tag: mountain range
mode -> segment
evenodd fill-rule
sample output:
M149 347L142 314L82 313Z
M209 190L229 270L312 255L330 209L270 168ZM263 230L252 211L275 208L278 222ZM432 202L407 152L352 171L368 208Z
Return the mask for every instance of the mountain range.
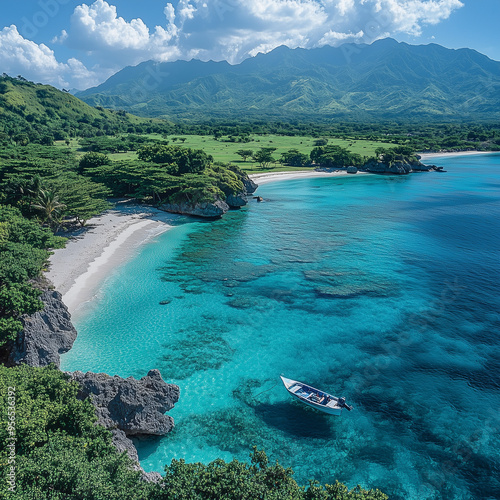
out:
M447 120L469 121L477 119L488 120L500 118L500 62L494 61L472 49L448 49L436 44L414 46L388 38L370 44L345 44L335 48L330 46L312 49L279 47L266 54L259 54L236 65L222 62L192 60L161 63L149 61L121 70L99 86L75 94L90 105L126 110L137 115L178 119L238 117L244 119L269 118L378 120L382 119L442 121Z

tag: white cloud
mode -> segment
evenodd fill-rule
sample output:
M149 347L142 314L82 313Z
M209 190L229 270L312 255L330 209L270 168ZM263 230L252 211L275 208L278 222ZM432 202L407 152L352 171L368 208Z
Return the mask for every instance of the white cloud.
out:
M91 54L99 63L110 64L118 67L124 64L134 64L148 59L167 60L177 56L177 46L168 43L176 36L177 28L173 22L175 18L175 10L171 4L167 4L164 11L168 24L167 29L157 25L152 33L141 18L133 19L128 23L124 18L118 16L116 7L103 0L96 0L92 5L83 4L76 7L71 18L71 26L64 41L69 47L79 49Z
M166 7L164 9L164 14L167 20L170 24L174 24L175 20L175 9L171 3L167 3Z
M375 14L380 13L386 13L390 16L395 32L403 32L419 36L421 32L422 25L427 24L436 24L448 18L454 10L463 6L463 3L459 0L367 0L363 3L369 4L370 3L374 4L373 9Z
M91 5L83 4L76 7L71 18L71 27L59 37L66 45L89 53L101 66L116 70L124 66L150 59L161 61L196 58L220 60L225 59L234 64L259 52L267 52L280 45L309 48L327 44L338 45L347 41L370 43L377 39L403 32L418 35L423 24L435 24L448 17L456 9L463 5L459 0L213 0L180 0L174 8L173 3L166 3L163 9L164 23L151 29L139 18L128 21L118 15L117 8L104 0L95 0Z
M194 5L191 4L189 0L180 0L177 6L178 16L180 19L181 24L184 20L189 19L193 19L194 15L197 10Z
M179 29L176 41L179 53L186 57L194 53L202 59L225 59L235 63L260 51L267 52L280 45L285 44L292 48L297 47L310 48L326 44L339 45L347 41L369 43L381 38L401 33L406 33L418 36L425 24L436 24L449 17L453 11L463 6L461 0L251 0L180 0L175 15L189 8L189 20L185 15L181 23L176 22Z
M88 5L84 3L74 8L69 27L51 41L81 52L77 59L71 59L66 63L57 62L52 50L43 44L38 45L21 37L14 26L0 31L0 62L6 68L16 68L33 78L53 83L64 82L72 87L95 83L97 74L100 81L127 65L134 65L146 60L167 61L192 58L222 60L236 63L259 52L268 52L280 45L309 48L330 44L335 46L347 42L370 43L378 39L404 32L419 37L424 25L435 25L447 18L457 9L463 6L460 0L183 0L163 4L163 19L152 29L140 18L129 20L120 17L116 6L104 0L96 0ZM88 69L78 60L91 61L92 69Z
M83 88L96 83L98 79L96 74L88 70L81 61L72 58L65 63L59 62L56 58L54 52L44 44L38 44L21 36L14 24L9 27L4 27L0 32L0 67L2 71L14 76L19 74L28 79L61 87L68 87L79 86Z

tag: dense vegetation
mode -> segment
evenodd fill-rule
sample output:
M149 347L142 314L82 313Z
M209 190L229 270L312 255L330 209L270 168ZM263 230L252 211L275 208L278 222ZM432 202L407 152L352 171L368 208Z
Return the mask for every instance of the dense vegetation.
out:
M213 163L212 158L203 151L157 143L143 146L138 152L139 160L111 161L108 156L101 153L87 153L80 159L79 172L98 184L103 183L114 196L131 196L144 201L157 204L170 203L186 203L193 204L226 199L228 195L244 192L242 180L244 174L235 166Z
M52 146L33 145L23 146L10 145L0 149L0 202L14 206L20 209L23 215L31 219L36 219L54 229L58 229L66 219L75 219L84 225L86 220L108 208L109 204L106 200L110 192L104 185L93 182L78 173L76 155L70 151Z
M0 349L6 342L14 340L21 329L22 325L19 319L22 314L31 314L44 307L39 299L40 292L34 284L39 276L49 257L48 249L62 245L62 239L54 236L52 232L25 218L18 209L7 206L0 205L0 251L1 255L0 264Z
M174 460L165 468L166 476L158 485L141 481L141 474L132 470L132 463L125 453L121 454L111 445L111 433L96 423L95 409L88 400L84 402L77 399L78 385L54 367L34 368L25 365L14 368L0 367L0 482L0 497L23 500L216 500L260 500L264 498L271 500L384 500L388 497L377 490L366 491L358 487L350 491L340 483L323 486L315 482L308 487L301 487L293 480L293 471L278 464L269 465L265 452L254 450L251 465L234 460L227 463L222 460L217 460L208 465ZM11 437L15 437L15 459L11 451ZM13 477L15 484L14 492L8 490ZM13 465L15 476L8 477Z

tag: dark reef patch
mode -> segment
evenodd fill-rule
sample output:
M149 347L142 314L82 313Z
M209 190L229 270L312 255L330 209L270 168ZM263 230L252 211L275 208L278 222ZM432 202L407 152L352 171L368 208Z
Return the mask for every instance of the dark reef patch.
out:
M181 380L189 377L195 373L201 371L220 368L224 364L232 359L234 352L228 343L221 335L219 330L212 330L208 328L204 330L190 331L185 338L177 340L174 345L165 345L166 351L161 357L161 371L164 377L168 378Z

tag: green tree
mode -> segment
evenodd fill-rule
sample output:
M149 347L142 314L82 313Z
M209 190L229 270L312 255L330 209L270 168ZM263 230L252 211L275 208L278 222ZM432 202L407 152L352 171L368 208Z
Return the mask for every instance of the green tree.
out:
M182 175L188 173L200 173L212 162L213 158L202 150L195 150L178 146L173 146L157 143L158 144L145 145L138 150L138 157L143 161L166 165L169 167L169 171L174 175Z
M60 196L60 200L64 205L64 215L67 217L75 218L82 227L86 224L87 220L97 215L110 208L110 203L106 200L111 191L102 184L92 181L85 177L80 176L75 173L70 173L53 182Z
M52 135L45 135L41 138L40 143L41 144L47 146L52 146L54 143L54 136Z
M19 317L24 314L32 314L41 308L42 304L38 299L40 292L33 287L32 283L39 275L49 256L47 248L61 246L61 238L55 238L49 230L40 227L36 222L25 219L17 209L0 205L0 225L2 232L0 243L0 252L2 256L0 260L0 347L8 341L15 339L22 326Z
M110 165L111 161L107 155L102 153L96 152L88 152L82 156L79 165L78 172L84 174L88 170L94 169L106 165Z
M255 162L259 163L259 166L264 169L265 168L269 168L270 163L276 161L272 154L272 152L277 148L261 148L259 151L255 152L252 158Z
M321 138L314 141L314 146L326 146L328 143L328 139L326 138Z
M0 497L17 499L84 500L147 500L152 487L140 480L140 474L132 469L132 463L125 453L119 454L112 445L110 432L96 424L95 409L89 401L77 400L78 385L52 365L44 368L35 368L22 365L14 368L0 367L0 413L4 422L7 415L8 387L13 387L16 406L16 493L8 495L7 467L0 467ZM0 464L8 461L8 428L3 424L0 428Z
M28 145L30 141L29 138L29 136L25 133L18 133L20 134L16 134L13 138L17 145L24 146Z
M40 212L42 222L47 223L52 228L57 227L60 223L63 211L67 206L61 203L58 196L55 192L48 190L41 190L32 206L36 210Z
M217 499L234 500L388 500L388 496L377 490L365 490L358 486L351 490L337 481L334 485L321 486L317 481L311 481L308 487L299 486L293 478L293 469L282 467L278 462L271 466L264 451L258 451L255 446L249 464L233 460L229 463L219 458L207 465L199 463L187 463L183 460L172 460L171 464L165 467L165 478L154 487L150 499L155 500L213 500Z
M253 154L253 150L247 149L241 149L235 152L237 154L242 157L243 161L246 161L249 156L250 158Z
M296 167L304 167L310 164L310 158L305 154L296 149L291 149L286 152L281 154L281 161L286 164Z
M320 146L313 148L310 154L311 160L323 167L330 168L336 168L350 166L350 165L359 166L363 163L363 159L360 154L352 153L345 148L335 145L328 145L326 146Z

